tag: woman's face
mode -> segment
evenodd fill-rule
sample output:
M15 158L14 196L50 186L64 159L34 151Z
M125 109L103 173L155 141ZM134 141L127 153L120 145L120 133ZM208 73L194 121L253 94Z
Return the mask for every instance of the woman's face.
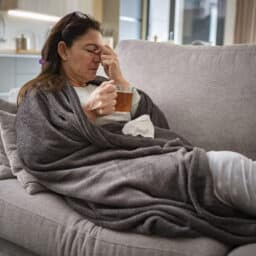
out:
M89 81L95 79L97 70L99 66L101 59L100 60L101 51L103 44L101 33L99 31L91 29L85 34L75 40L70 48L65 47L64 56L61 55L63 71L68 78L72 84L77 86L84 85L84 83Z

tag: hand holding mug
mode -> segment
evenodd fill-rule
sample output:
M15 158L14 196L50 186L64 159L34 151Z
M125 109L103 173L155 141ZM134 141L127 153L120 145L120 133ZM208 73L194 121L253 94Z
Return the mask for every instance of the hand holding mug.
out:
M116 91L116 87L113 80L103 82L100 86L95 89L90 96L89 100L87 102L83 107L83 108L89 119L94 120L98 116L107 115L112 113L115 111L116 99L117 95Z

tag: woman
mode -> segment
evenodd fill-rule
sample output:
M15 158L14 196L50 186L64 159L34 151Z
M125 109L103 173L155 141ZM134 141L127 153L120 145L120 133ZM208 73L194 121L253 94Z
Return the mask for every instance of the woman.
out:
M43 72L35 79L26 84L20 92L19 98L23 97L28 88L35 86L37 82L47 81L50 90L57 90L63 86L63 81L54 82L63 78L68 80L71 86L76 89L81 99L93 91L93 92L83 105L83 109L90 121L94 122L99 117L113 113L115 109L116 97L116 84L123 90L128 91L132 90L131 85L126 81L121 73L117 57L113 51L109 46L103 44L100 28L100 24L96 21L79 12L75 12L63 18L53 29L46 43L42 52ZM87 86L88 82L95 79L98 68L101 62L110 80L103 83L96 89L96 87ZM139 94L135 94L134 105L138 104ZM86 90L78 90L86 85Z
M65 16L54 26L42 50L43 66L41 74L36 78L25 85L20 91L18 100L19 106L16 125L18 150L25 169L40 180L41 184L58 193L64 195L69 205L95 223L110 228L171 237L183 236L182 237L206 235L234 245L256 241L256 221L248 216L256 214L255 193L255 179L256 164L244 156L231 152L206 152L202 149L194 148L183 138L170 131L164 115L145 93L137 90L122 76L117 57L113 50L103 44L99 23L83 13L75 12ZM116 115L115 110L117 85L122 90L129 90L133 92L132 114ZM124 126L132 122L136 130L136 118L143 115L149 116L144 123L147 128L139 132L140 136L124 135ZM103 82L95 76L100 63L110 79ZM146 137L153 126L152 136ZM231 166L234 162L237 170ZM254 201L254 206L248 205ZM235 186L236 192L232 191Z

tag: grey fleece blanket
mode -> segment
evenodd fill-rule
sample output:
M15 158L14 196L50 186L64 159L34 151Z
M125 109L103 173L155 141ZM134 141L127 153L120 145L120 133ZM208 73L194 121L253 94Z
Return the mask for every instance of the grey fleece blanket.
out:
M168 124L163 114L145 93L141 92L141 100L135 117L144 114L149 114L155 126L156 139L122 135L121 131L123 123L115 123L101 127L96 126L89 122L82 110L78 98L72 86L66 85L60 92L50 93L42 89L29 91L19 107L16 120L18 152L25 169L33 175L37 177L44 186L57 193L63 195L69 205L92 222L107 228L123 231L128 231L170 237L194 237L204 235L232 245L239 245L256 241L256 221L220 203L214 196L212 180L209 170L207 158L204 150L192 147L182 138L168 129Z

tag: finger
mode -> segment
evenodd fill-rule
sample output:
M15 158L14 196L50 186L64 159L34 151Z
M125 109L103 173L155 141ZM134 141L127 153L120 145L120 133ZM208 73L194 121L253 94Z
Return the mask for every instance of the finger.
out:
M113 65L117 65L117 61L118 60L114 59L110 58L112 59L106 59L102 60L102 64L104 67L104 65L108 66Z
M116 103L117 94L116 89L116 85L114 88L114 91L105 91L100 93L102 94L99 94L98 101L102 102L98 104L99 107L103 107L104 105L104 107L108 105L115 105Z
M111 81L107 81L102 83L101 84L98 88L98 92L99 91L98 93L101 95L104 95L106 93L111 93L115 92L116 88L116 85L114 84L114 80L109 80Z
M101 63L103 66L106 65L119 65L119 63L118 59L112 56L109 56L105 57L101 59Z
M115 105L116 103L117 94L116 91L116 86L114 86L113 91L107 88L110 91L106 91L104 87L104 91L99 92L95 97L95 99L91 107L92 110L97 109L110 105Z
M106 109L105 108L109 109L110 108L114 108L116 104L116 100L115 99L113 100L102 102L102 104L99 109L104 109L102 108Z
M104 45L104 46L107 51L112 52L115 56L116 54L113 48L112 48L107 44Z
M115 54L115 53L112 49L112 48L107 45L105 45L101 47L102 54L103 53L108 55L111 54Z
M100 88L100 92L99 92L102 97L106 96L105 95L105 94L109 94L116 93L116 85L111 83L112 84L106 84L104 87Z
M102 87L104 87L109 84L114 84L114 80L108 80L110 81L105 81L100 84L99 88Z
M113 104L115 104L116 100L117 97L116 88L114 92L102 94L100 97L100 100L98 100L102 102L101 105L101 106L105 106L109 104L111 104L111 102L115 101Z
M117 57L114 55L108 55L104 54L102 55L101 56L101 60L109 59L113 59L117 60Z
M112 96L107 96L109 97L105 97L104 100L102 97L102 99L95 102L92 105L90 109L92 110L104 108L110 106L115 106L116 104L116 98Z
M115 106L109 105L110 106L106 106L101 108L97 110L97 113L100 115L107 115L113 113L115 110Z

